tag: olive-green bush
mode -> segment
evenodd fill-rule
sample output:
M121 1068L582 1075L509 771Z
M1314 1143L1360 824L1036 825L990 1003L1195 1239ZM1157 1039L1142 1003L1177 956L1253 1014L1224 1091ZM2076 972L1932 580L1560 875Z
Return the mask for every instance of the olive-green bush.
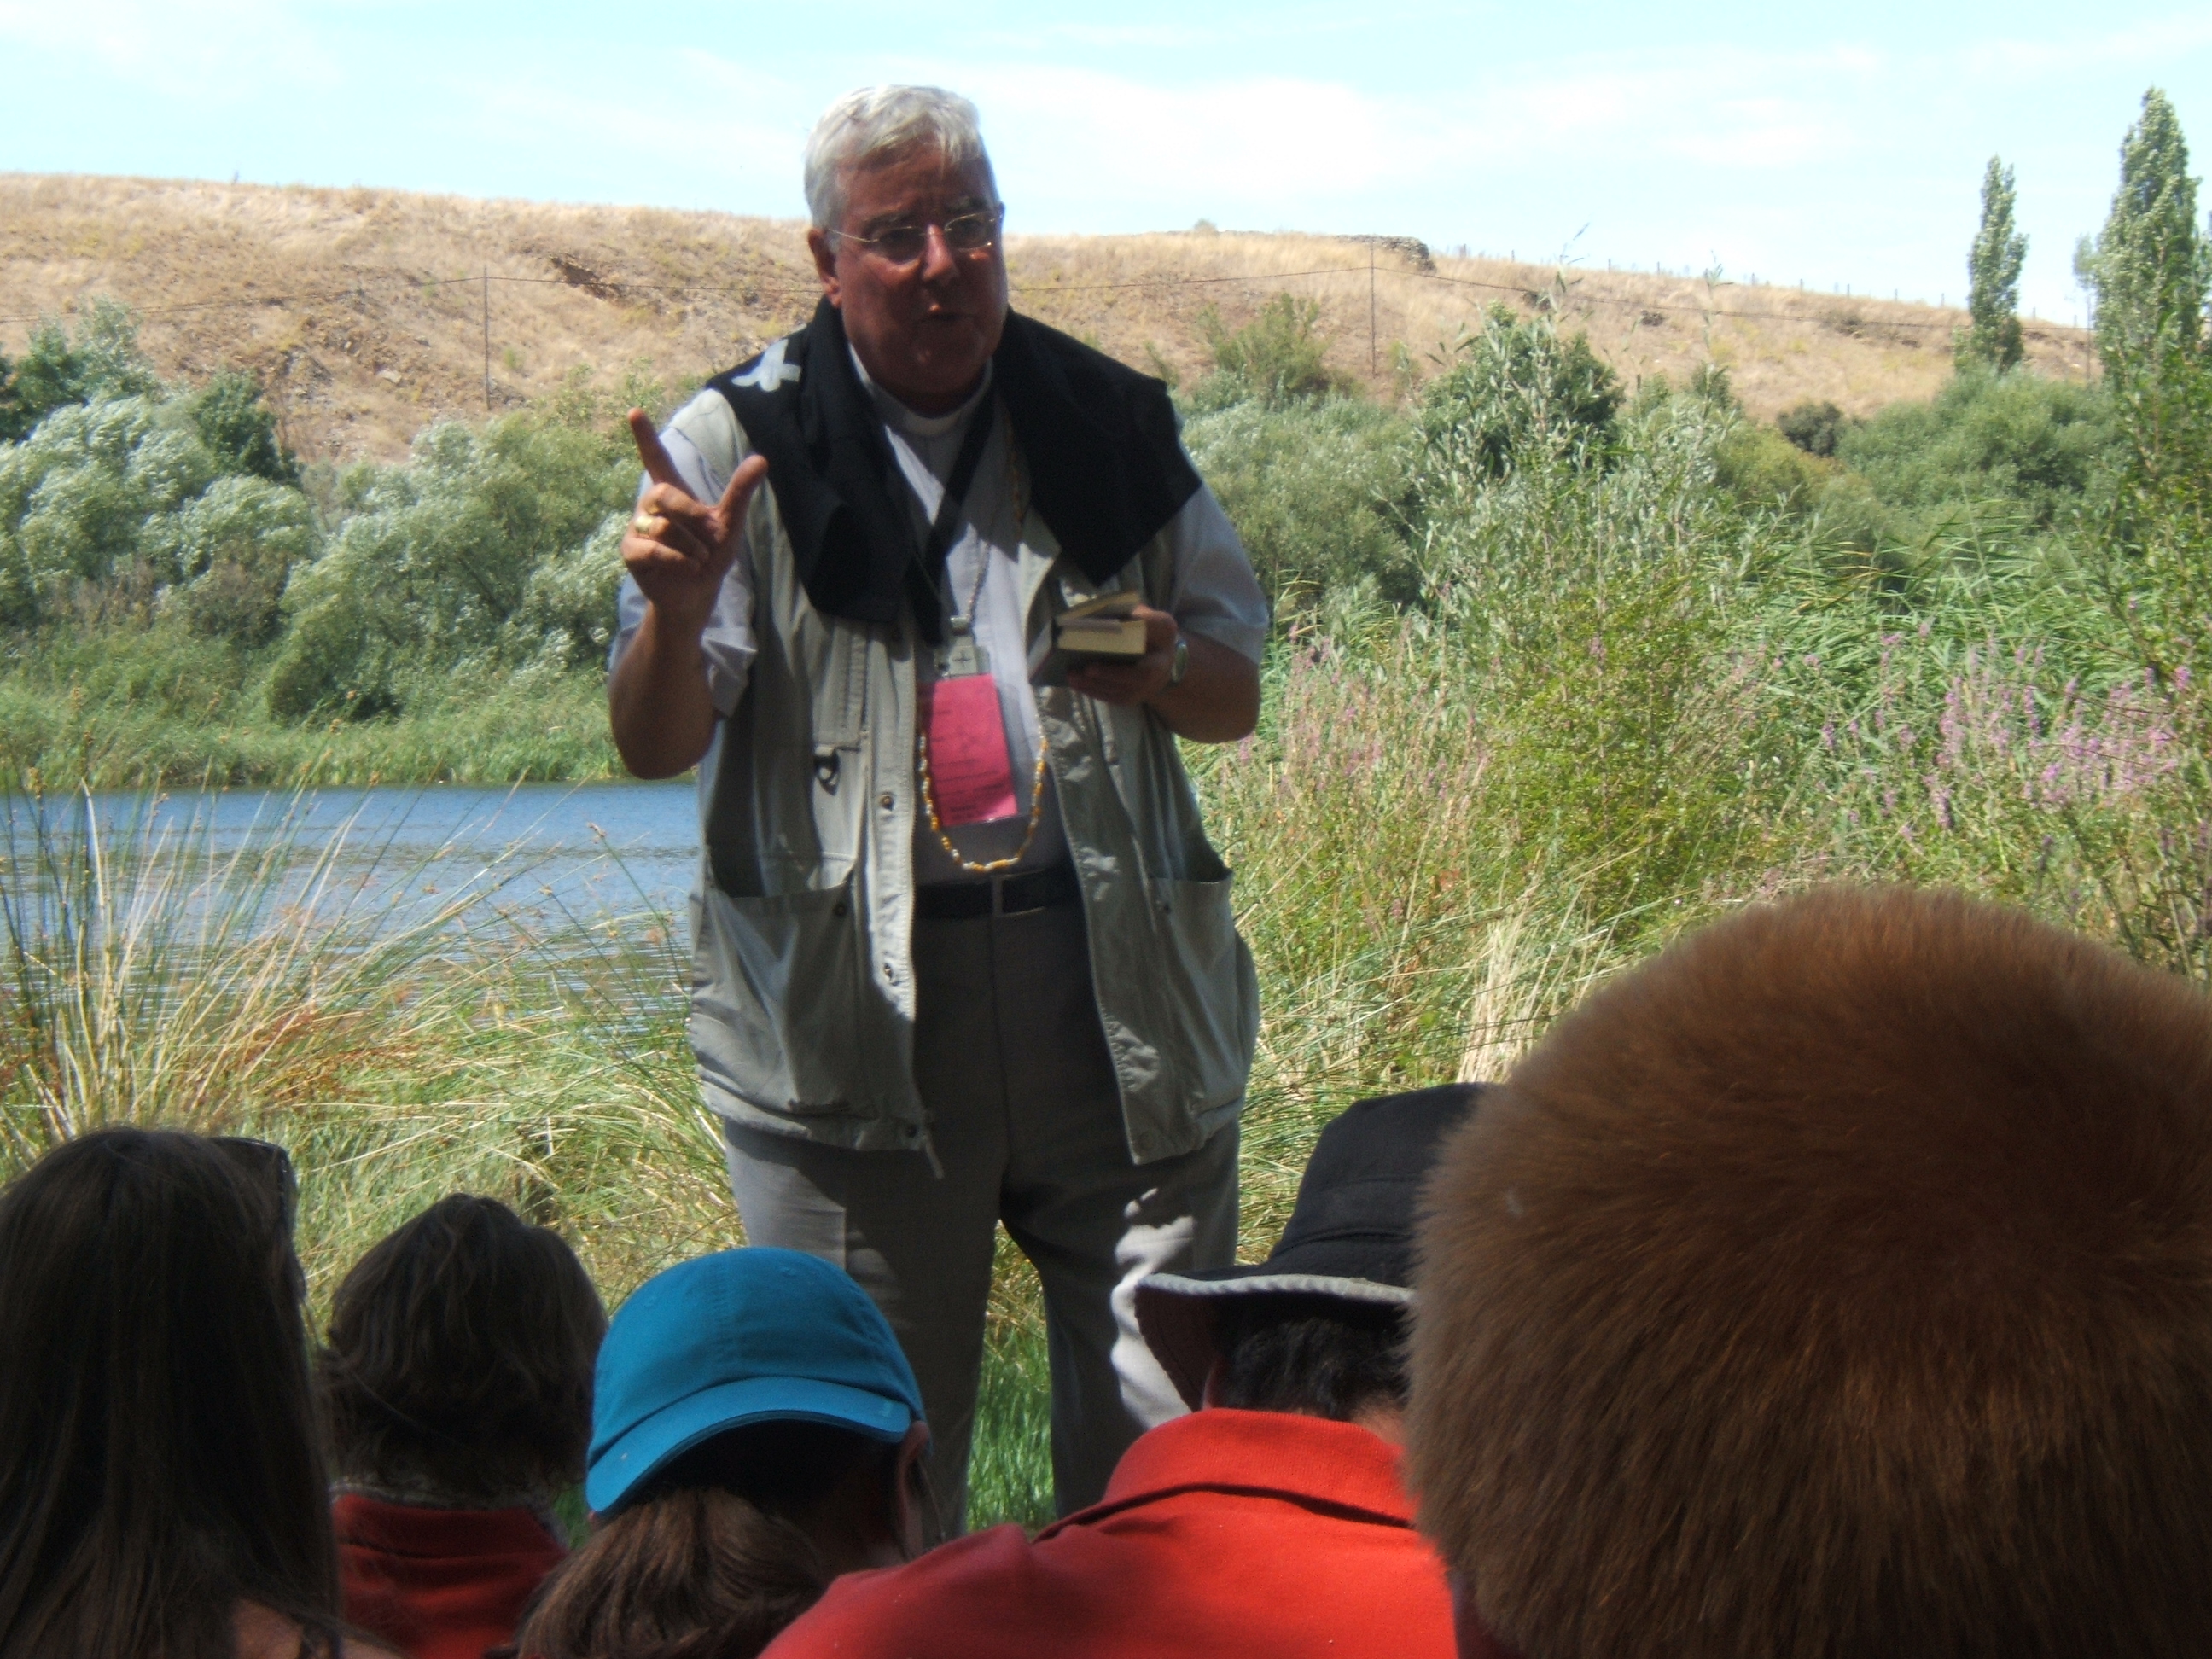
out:
M635 488L636 470L598 435L521 413L475 428L442 422L422 434L406 465L357 468L340 483L345 514L319 558L296 574L284 600L293 620L269 674L268 707L278 720L297 720L319 712L366 719L400 711L426 678L471 659L489 659L512 667L538 658L549 642L564 662L603 648L620 572L611 543ZM603 619L595 641L590 630L592 612Z
M1328 593L1365 586L1390 604L1411 604L1419 599L1421 584L1407 537L1409 425L1403 417L1364 400L1338 397L1288 404L1249 398L1191 416L1183 428L1185 444L1243 542L1263 586L1280 610L1308 611Z
M2081 500L2099 472L2114 459L2120 436L2111 401L2100 387L2018 371L2000 374L1970 371L1955 378L1930 403L1893 404L1839 437L1837 458L1866 477L1883 501L1904 508L1927 508L1961 501L2003 501L2015 506L2037 526L2049 528Z

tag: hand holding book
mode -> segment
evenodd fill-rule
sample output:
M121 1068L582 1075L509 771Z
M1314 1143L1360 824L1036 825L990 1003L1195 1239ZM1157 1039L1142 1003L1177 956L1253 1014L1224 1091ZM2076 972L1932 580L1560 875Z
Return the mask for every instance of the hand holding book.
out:
M1123 591L1097 597L1057 614L1048 632L1032 646L1030 678L1035 685L1069 684L1086 690L1073 676L1091 665L1127 666L1140 663L1156 647L1171 650L1177 630L1172 618L1144 606L1137 592ZM1155 618L1166 628L1165 645L1157 647L1151 638L1156 628Z
M1126 706L1151 702L1170 688L1178 659L1188 648L1175 619L1168 614L1138 605L1125 619L1132 629L1143 629L1143 650L1136 655L1062 650L1058 653L1066 661L1064 683L1075 690L1107 703Z
M1142 605L1131 594L1117 592L1061 613L1032 646L1030 661L1031 683L1042 686L1063 684L1097 701L1121 707L1146 706L1181 738L1204 743L1235 741L1253 731L1260 707L1258 665L1236 651L1198 634L1184 634L1173 615ZM1143 627L1142 653L1125 654L1135 636L1116 629L1112 637L1121 651L1082 651L1082 643L1107 639L1106 630L1068 626L1092 616Z

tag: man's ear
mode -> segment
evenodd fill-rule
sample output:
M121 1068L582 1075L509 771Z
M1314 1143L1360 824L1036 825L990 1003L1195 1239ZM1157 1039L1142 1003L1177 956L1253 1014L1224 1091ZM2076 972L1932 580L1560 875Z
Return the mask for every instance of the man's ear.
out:
M1200 1409L1212 1408L1219 1405L1219 1391L1225 1382L1227 1374L1225 1359L1217 1353L1212 1360L1202 1387Z
M811 228L807 234L807 243L826 297L833 306L842 306L842 283L836 271L835 240L830 232L818 228Z
M927 1424L918 1418L910 1425L897 1450L895 1469L895 1520L900 1547L908 1560L923 1553L927 1528L916 1490L915 1468L928 1452L931 1437Z

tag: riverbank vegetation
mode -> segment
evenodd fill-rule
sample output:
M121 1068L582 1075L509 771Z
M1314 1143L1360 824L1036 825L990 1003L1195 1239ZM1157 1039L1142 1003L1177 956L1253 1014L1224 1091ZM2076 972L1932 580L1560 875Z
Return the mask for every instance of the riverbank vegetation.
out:
M1745 416L1718 362L1682 383L1624 384L1541 307L1501 308L1395 404L1348 397L1314 368L1316 315L1286 297L1251 328L1221 331L1213 376L1183 390L1187 437L1278 599L1261 729L1248 742L1190 753L1261 969L1264 1017L1245 1129L1245 1249L1272 1243L1319 1123L1365 1093L1491 1076L1590 981L1723 907L1823 878L1944 881L2021 902L2196 980L2212 976L2212 373L2204 323L2212 271L2172 109L2154 94L2124 149L2122 191L2083 264L2099 295L2102 378L2087 387L2002 364L2002 318L1990 311L1942 395L1858 420L1811 404L1765 426ZM606 775L598 680L614 586L612 539L635 477L611 414L635 388L423 436L408 466L304 474L269 439L249 391L163 388L133 368L125 319L42 337L12 384L75 386L0 453L0 744L50 816L75 782ZM8 849L0 1086L9 1168L83 1122L149 1114L276 1133L301 1157L310 1271L319 1291L374 1237L451 1186L493 1192L561 1223L613 1297L667 1259L734 1235L711 1127L701 1123L683 1042L681 929L663 916L537 940L501 925L495 896L459 900L440 933L338 911L271 952L246 922L208 933L210 915L258 915L272 867L139 848L140 877L94 876L89 841L61 827ZM1043 1515L1042 1351L1033 1284L1006 1255L993 1328L976 1490L980 1515Z

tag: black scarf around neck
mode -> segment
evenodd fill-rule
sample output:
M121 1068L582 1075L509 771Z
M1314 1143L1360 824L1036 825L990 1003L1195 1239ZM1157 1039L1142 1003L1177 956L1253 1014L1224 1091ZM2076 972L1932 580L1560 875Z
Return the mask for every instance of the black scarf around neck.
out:
M769 481L808 599L823 613L872 623L896 623L908 596L935 592L935 573L921 570L921 550L877 410L854 368L839 312L824 299L807 325L709 383L730 404L753 448L769 461ZM1165 386L1051 328L1010 313L993 366L993 392L1004 405L1029 472L1032 501L1069 560L1095 585L1114 576L1198 490L1200 480L1182 447ZM918 628L934 641L939 625L934 604L913 605ZM988 402L975 418L991 418Z

